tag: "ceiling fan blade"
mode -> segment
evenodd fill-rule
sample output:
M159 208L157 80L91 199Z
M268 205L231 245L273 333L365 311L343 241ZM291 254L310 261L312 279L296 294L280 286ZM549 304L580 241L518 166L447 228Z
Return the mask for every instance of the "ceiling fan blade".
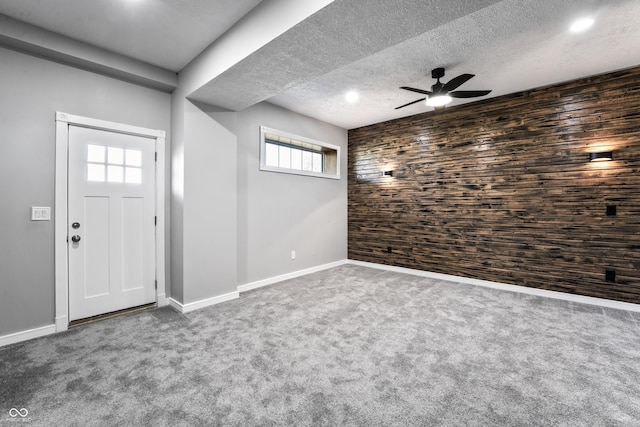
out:
M422 98L417 100L416 100L400 106L395 108L395 109L399 109L405 107L419 102L427 100L425 99L427 98Z
M404 87L399 87L402 89L414 92L420 93L426 95L431 95L432 93L432 92L420 89L418 89L410 87L402 86Z
M442 91L444 92L448 92L454 90L466 82L470 79L476 75L470 74L462 74L452 79L443 86Z
M458 91L450 92L449 95L450 96L454 98L467 98L478 97L483 96L488 94L492 91L490 90L477 90L473 91Z

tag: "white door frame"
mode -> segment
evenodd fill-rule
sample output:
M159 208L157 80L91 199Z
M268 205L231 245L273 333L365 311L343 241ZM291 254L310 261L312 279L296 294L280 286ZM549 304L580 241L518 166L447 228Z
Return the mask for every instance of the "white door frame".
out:
M155 139L157 156L155 177L156 181L155 202L155 210L157 218L157 225L155 229L155 272L157 284L156 293L156 301L159 307L169 304L165 292L165 234L164 230L165 218L164 198L165 190L165 143L166 135L165 131L156 130L73 115L61 112L56 112L56 157L55 180L54 236L55 300L55 318L56 332L67 330L69 322L68 308L68 244L67 240L68 220L68 147L69 125L78 126L151 138Z

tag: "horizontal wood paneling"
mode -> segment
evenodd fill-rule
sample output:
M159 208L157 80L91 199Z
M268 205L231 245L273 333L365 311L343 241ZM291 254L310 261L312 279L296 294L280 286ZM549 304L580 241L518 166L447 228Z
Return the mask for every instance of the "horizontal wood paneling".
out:
M639 67L558 85L505 96L377 124L349 131L349 179L348 230L349 258L359 260L636 303L640 303L640 73ZM589 163L588 152L614 150L614 161L602 163ZM616 282L605 282L605 270L616 270ZM605 216L607 205L617 205L617 216ZM393 177L381 177L383 170L393 170Z

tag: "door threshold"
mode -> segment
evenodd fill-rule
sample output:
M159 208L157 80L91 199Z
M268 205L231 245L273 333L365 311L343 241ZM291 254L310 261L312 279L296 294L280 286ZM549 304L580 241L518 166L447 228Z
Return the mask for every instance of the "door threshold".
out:
M139 306L116 311L81 319L76 320L69 322L68 328L72 328L78 326L84 325L95 322L113 318L133 313L140 312L158 307L156 303L151 303L149 304Z

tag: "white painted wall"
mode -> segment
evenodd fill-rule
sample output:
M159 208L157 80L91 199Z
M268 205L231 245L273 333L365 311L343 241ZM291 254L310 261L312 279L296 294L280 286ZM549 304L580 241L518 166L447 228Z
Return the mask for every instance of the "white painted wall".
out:
M30 206L53 206L54 190L55 111L63 111L67 113L162 130L170 131L170 96L165 93L12 51L0 48L0 298L0 336L53 324L54 314L53 220L48 222L30 222Z
M117 77L123 80L168 92L172 91L177 86L177 75L165 69L88 44L82 41L73 39L8 17L0 14L0 38L3 44L16 50L29 53L39 57L48 59L89 71Z
M228 31L208 47L181 72L179 78L180 89L187 95L200 88L214 78L303 20L332 2L333 0L271 0L263 1Z

